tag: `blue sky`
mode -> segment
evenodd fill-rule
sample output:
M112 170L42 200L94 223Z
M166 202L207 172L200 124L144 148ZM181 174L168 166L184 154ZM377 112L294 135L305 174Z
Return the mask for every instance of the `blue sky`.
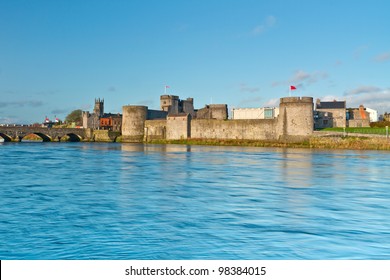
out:
M179 95L183 99L193 96L196 109L210 103L226 103L230 107L257 107L278 105L279 97L288 96L289 85L295 85L298 89L292 93L297 96L311 96L325 100L347 100L347 106L355 107L361 104L379 111L390 111L390 0L321 1L203 0L100 0L0 0L0 123L25 123L42 122L46 116L52 119L56 116L62 119L74 109L92 110L95 97L105 98L105 112L121 112L122 105L141 104L153 109L159 109L159 96L164 93L164 85L170 85L169 94Z

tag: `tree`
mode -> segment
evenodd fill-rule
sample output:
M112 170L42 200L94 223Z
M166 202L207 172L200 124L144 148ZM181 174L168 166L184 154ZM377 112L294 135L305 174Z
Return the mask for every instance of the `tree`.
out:
M67 124L75 122L77 126L82 124L82 111L81 109L77 109L68 114L65 120Z

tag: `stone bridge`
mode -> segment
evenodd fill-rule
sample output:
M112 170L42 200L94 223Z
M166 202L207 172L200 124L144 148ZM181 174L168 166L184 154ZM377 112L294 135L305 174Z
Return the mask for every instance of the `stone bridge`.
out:
M68 141L72 141L75 142L85 140L89 141L93 137L93 133L92 129L74 128L58 128L36 127L22 126L10 127L0 127L0 137L4 139L5 142L12 141L22 141L23 138L28 135L34 134L42 138L43 142L56 141L60 141L64 136L68 136Z

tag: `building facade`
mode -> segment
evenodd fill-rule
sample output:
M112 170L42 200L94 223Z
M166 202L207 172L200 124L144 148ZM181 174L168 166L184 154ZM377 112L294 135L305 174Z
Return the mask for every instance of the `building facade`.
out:
M378 111L374 109L368 108L366 106L365 110L369 113L370 122L378 122L379 119L378 115Z
M370 112L366 111L363 105L360 105L359 108L348 108L346 112L347 126L348 127L369 127L370 125Z
M317 99L316 103L316 107L314 113L314 127L317 129L332 127L346 127L347 123L346 120L346 101L330 101L324 102Z
M266 107L264 108L236 108L232 109L232 119L271 119L276 118L279 114L279 108L275 107L274 108Z
M100 118L100 123L99 128L102 129L119 132L121 132L122 120L122 115L118 113L119 114L114 114L108 113L110 114L104 114L103 117Z

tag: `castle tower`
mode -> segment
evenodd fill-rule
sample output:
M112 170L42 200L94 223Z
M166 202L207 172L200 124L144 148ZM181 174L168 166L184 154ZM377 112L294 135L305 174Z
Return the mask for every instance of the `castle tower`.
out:
M313 97L285 97L280 99L280 107L278 121L278 132L280 140L295 141L295 140L300 141L307 138L311 136L313 132L314 123L313 112Z
M177 114L179 113L179 97L174 95L161 95L160 98L160 106L162 110L168 112L168 113Z
M122 106L122 142L142 142L144 137L144 131L145 121L147 117L148 110L148 106Z
M103 117L104 113L104 99L103 99L97 98L99 99L95 99L94 114L99 118Z

